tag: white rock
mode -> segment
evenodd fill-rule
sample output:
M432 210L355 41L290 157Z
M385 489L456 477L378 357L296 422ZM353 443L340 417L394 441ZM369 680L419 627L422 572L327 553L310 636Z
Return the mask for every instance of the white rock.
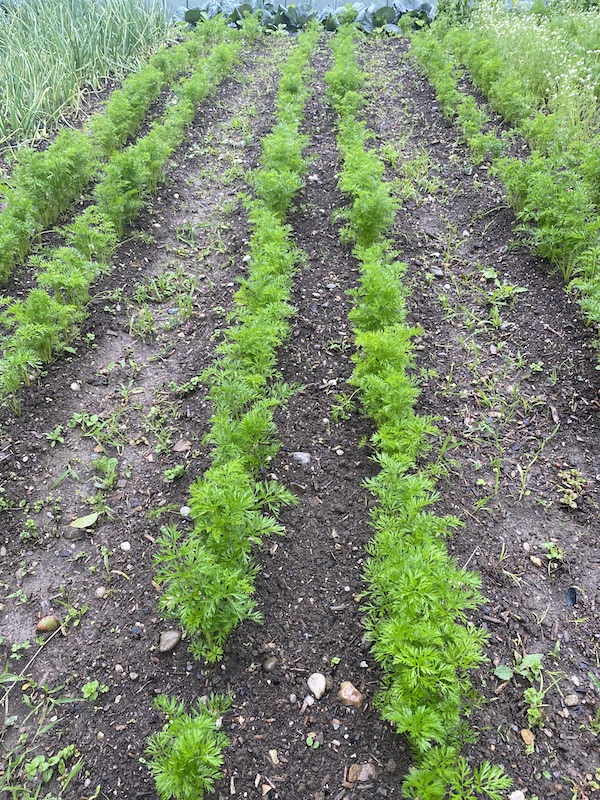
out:
M508 800L525 800L525 796L523 792L519 790L516 790L510 794Z
M191 509L187 506L184 506L180 508L180 515L184 517L188 517L191 513Z
M326 690L326 679L324 675L320 673L314 673L309 676L307 683L310 690L316 699L320 699L324 694Z
M306 466L310 464L311 458L310 454L306 452L297 451L292 453L292 457L295 461L303 466Z
M131 550L131 545L129 541L122 541L120 545L120 549L125 552L127 552Z
M181 632L177 630L170 630L161 633L159 641L159 653L168 653L173 651L182 638Z
M572 695L568 695L564 698L564 702L567 707L573 707L579 705L580 699L579 701L579 697L575 694L570 694Z
M71 390L75 392L79 392L81 388L80 384L76 382L74 382L70 384L70 386Z

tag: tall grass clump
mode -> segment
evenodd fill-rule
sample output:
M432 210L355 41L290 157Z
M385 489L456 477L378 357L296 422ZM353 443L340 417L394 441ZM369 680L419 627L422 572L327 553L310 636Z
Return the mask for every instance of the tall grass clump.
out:
M10 333L4 342L4 355L0 363L0 395L19 412L21 386L29 384L32 373L66 347L76 331L76 327L86 315L89 288L101 271L110 269L110 260L118 241L162 178L169 157L183 140L187 126L195 117L198 104L212 93L238 58L241 42L237 31L228 32L223 22L219 20L209 23L217 33L217 43L210 54L199 61L193 73L176 88L177 102L169 106L161 119L156 121L148 135L111 157L95 190L97 201L86 209L64 230L65 246L48 251L32 260L32 265L38 270L37 285L24 300L8 303L1 318Z
M283 505L296 501L293 495L276 481L260 479L260 471L280 447L275 438L274 410L285 402L293 388L282 383L276 372L277 350L289 333L291 283L299 258L284 220L294 195L301 186L306 166L302 153L308 141L298 132L308 95L309 60L320 35L319 28L312 25L302 34L282 70L276 105L276 125L262 143L261 167L252 178L256 196L246 202L251 230L249 272L234 297L234 310L214 364L203 373L212 406L211 425L205 441L212 446L212 465L191 487L189 505L195 528L186 534L176 526L163 527L156 558L157 580L162 589L159 602L163 611L179 620L189 637L191 653L212 662L220 658L227 636L242 620L261 620L253 596L257 570L251 551L268 535L284 533L273 514Z
M4 0L0 17L0 143L13 139L19 141L32 138L50 127L66 113L78 110L83 89L98 90L109 76L119 76L136 68L145 57L164 40L169 28L163 5L156 0L66 0Z
M361 269L360 286L353 292L355 304L350 316L357 346L351 383L357 388L365 413L377 424L372 442L380 472L365 483L377 500L370 519L375 534L367 549L369 556L364 575L366 582L366 629L374 655L383 669L383 680L376 701L383 718L393 723L399 733L408 735L417 761L403 784L404 797L422 800L441 800L448 796L463 800L485 797L500 800L510 781L501 768L488 763L472 768L460 753L461 742L471 739L463 715L471 687L468 671L483 662L486 633L469 623L468 614L482 604L479 576L464 569L448 556L444 541L460 523L455 517L437 517L429 507L437 500L433 482L415 463L429 451L428 439L437 432L432 420L414 413L419 390L411 374L413 361L411 337L418 331L406 324L405 290L401 281L406 266L396 262L386 233L392 221L394 207L388 186L382 181L383 168L374 150L365 148L371 134L360 119L362 74L356 63L353 28L342 29L333 41L334 63L326 78L329 98L338 114L338 145L344 162L339 185L352 201L343 237L352 243Z

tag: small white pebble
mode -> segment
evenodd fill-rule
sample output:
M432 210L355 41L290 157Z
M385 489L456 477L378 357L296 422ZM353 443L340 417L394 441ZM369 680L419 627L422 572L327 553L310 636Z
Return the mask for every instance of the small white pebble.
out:
M79 392L81 388L81 386L78 382L74 382L70 384L70 386L71 390L75 392Z
M312 706L315 702L315 698L311 695L307 695L304 699L304 704L308 706Z
M131 545L129 541L122 541L120 545L120 549L125 552L127 552L131 550Z
M191 513L191 509L187 506L184 506L180 508L180 515L184 517L188 517Z
M96 735L96 737L98 741L102 741L103 740L105 735L104 734L102 731L98 731Z
M103 598L106 594L106 588L102 586L99 587L95 589L95 597L99 599Z
M344 455L344 450L340 448L339 447L336 451L336 453L339 457L340 456Z
M129 675L130 680L134 681L138 679L139 676L138 673L134 672L130 672Z
M121 673L124 671L123 666L119 663L117 663L114 668L115 672L120 673Z

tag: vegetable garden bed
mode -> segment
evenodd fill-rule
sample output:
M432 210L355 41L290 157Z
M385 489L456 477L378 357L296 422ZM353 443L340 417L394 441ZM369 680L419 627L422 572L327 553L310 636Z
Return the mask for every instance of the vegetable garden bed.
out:
M347 52L335 46L336 74L329 34L316 35L290 76L284 67L299 45L283 36L260 37L249 27L237 41L239 64L190 119L159 186L160 166L133 175L124 150L115 162L133 205L114 221L105 268L87 276L90 298L76 338L60 343L61 352L18 393L21 414L2 408L1 649L8 663L0 689L5 712L3 789L9 797L39 797L158 797L146 764L168 740L165 695L192 709L199 697L231 695L216 738L211 717L203 730L223 759L215 796L313 799L404 796L422 799L456 797L588 798L598 791L598 568L599 396L593 337L559 278L516 238L515 219L487 162L474 164L457 128L443 115L434 91L416 71L405 40L358 39ZM220 573L244 590L209 604ZM30 266L8 287L17 301L34 283ZM172 796L199 797L202 789L191 782ZM92 200L110 211L109 195L96 188ZM351 703L337 696L346 682L355 687ZM184 784L158 782L162 798ZM402 543L407 554L400 564L389 560ZM36 643L35 627L42 617L48 629ZM227 541L233 527L251 538ZM373 132L363 138L353 114ZM203 558L213 571L193 573ZM159 774L178 770L163 759Z

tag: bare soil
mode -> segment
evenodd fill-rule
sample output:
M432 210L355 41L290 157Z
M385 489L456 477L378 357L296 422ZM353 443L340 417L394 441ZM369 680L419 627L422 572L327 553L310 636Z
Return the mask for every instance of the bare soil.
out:
M24 732L33 740L43 724L54 724L36 738L35 749L49 754L73 742L84 757L84 767L62 796L72 798L102 797L155 798L147 767L140 762L148 736L163 725L152 699L161 691L191 703L207 692L230 690L234 706L222 723L231 739L217 796L302 799L398 797L411 757L406 742L380 720L374 704L380 673L363 639L361 597L370 497L361 484L375 469L367 442L372 431L345 383L351 373L352 337L346 314L359 273L331 212L346 205L335 183L339 168L331 111L324 101L323 75L330 63L326 40L315 58L315 92L307 108L305 130L310 136L308 178L290 218L295 242L306 254L295 280L293 334L279 361L283 379L303 386L277 418L281 450L268 469L298 495L298 505L280 515L287 534L258 553L257 599L265 624L245 623L230 637L223 662L215 667L192 661L184 641L170 654L158 654L159 634L172 626L157 613L152 561L159 525L181 516L189 484L210 464L203 440L210 412L203 384L184 394L177 390L211 363L239 276L244 274L248 232L239 192L247 192L246 172L259 164L261 138L271 127L279 64L290 43L274 37L255 50L235 80L227 81L201 112L151 208L119 250L112 273L101 280L75 353L58 361L24 397L21 417L1 411L0 476L8 504L0 540L0 654L23 679L4 697L6 755ZM429 460L438 464L438 512L455 514L464 524L448 544L455 559L481 574L486 604L472 622L489 629L489 662L472 678L483 703L474 703L469 719L480 738L465 749L473 764L486 759L503 764L528 799L597 797L598 741L592 729L599 702L592 676L600 678L598 611L599 539L598 506L600 401L593 338L559 278L528 250L488 166L476 167L406 52L405 42L372 40L361 45L369 102L364 111L401 203L392 235L401 260L409 263L410 318L423 329L417 341L415 374L422 384L419 411L436 416L441 434ZM541 728L528 722L524 691L533 684L524 676L500 681L493 670L533 653L543 654ZM56 634L39 649L33 638L40 616L72 617L66 635ZM116 484L104 489L93 461L103 452L119 461ZM347 679L365 696L361 709L342 706L336 692ZM306 678L318 671L327 677L327 692L312 704ZM104 510L95 528L77 532L68 523L94 510ZM81 697L83 685L94 679L107 688L95 701L59 702ZM137 289L164 275L159 303L143 298ZM349 767L370 763L369 780L350 782ZM81 427L95 414L103 426L91 439ZM165 483L165 470L184 466L184 477ZM309 453L309 464L299 464L295 452Z

